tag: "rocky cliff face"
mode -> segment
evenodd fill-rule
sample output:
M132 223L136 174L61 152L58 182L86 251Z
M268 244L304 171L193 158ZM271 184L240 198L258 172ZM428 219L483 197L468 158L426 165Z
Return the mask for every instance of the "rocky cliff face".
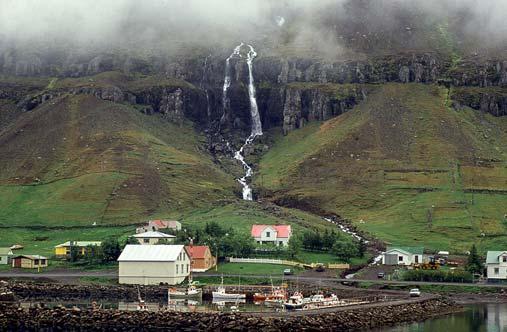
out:
M308 121L325 120L345 112L367 95L366 89L357 87L336 94L337 85L393 82L410 83L435 83L443 81L453 86L500 87L507 86L507 61L495 60L465 59L458 63L452 63L448 59L433 53L413 54L408 53L353 61L337 61L333 62L304 58L286 58L270 56L259 57L253 64L258 92L258 101L263 127L282 126L285 133L304 126ZM172 121L181 121L185 116L203 126L219 128L223 131L248 131L250 127L249 103L246 88L248 71L244 59L233 61L231 68L233 80L229 93L230 105L222 105L222 89L226 55L214 52L186 57L153 56L147 60L123 54L99 54L87 56L24 54L10 50L3 52L0 58L0 72L7 75L30 76L80 77L115 70L129 75L136 74L152 75L157 74L186 81L199 88L151 86L139 91L133 91L117 86L103 88L83 87L53 91L32 95L21 102L20 106L28 110L63 93L92 94L99 98L116 102L126 102L143 105L142 110L147 113L159 112ZM479 99L462 96L456 96L462 104L499 116L505 115L505 98L497 94L479 93Z

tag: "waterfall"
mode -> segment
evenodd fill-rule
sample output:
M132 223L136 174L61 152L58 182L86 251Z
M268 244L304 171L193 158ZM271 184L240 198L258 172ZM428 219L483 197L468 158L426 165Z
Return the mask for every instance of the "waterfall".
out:
M251 145L256 137L263 135L262 128L256 97L255 81L253 74L253 62L257 55L254 49L251 45L248 45L247 62L249 74L248 85L248 91L250 104L251 120L252 124L251 133L239 150L235 152L234 158L241 163L245 171L245 175L237 180L243 186L242 195L244 200L253 200L252 190L248 183L248 179L253 175L253 170L251 166L246 163L243 153L246 146ZM223 92L224 118L226 113L226 108L228 105L227 91L231 85L230 60L234 57L242 57L240 52L242 47L245 45L242 43L236 47L230 57L226 61L226 66Z

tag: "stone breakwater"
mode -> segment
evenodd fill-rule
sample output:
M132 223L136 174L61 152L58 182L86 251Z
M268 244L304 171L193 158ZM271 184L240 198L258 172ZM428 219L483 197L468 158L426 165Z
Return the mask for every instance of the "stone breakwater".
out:
M187 313L162 311L158 312L102 310L87 310L56 308L36 308L24 309L10 304L0 304L0 330L5 331L114 331L165 330L172 331L228 331L232 330L243 331L257 330L268 331L364 331L371 328L393 325L406 322L423 320L433 316L454 312L459 309L451 302L442 298L422 299L416 302L406 301L405 303L372 305L356 308L343 308L330 312L302 315L302 313L279 314L275 316L234 313Z

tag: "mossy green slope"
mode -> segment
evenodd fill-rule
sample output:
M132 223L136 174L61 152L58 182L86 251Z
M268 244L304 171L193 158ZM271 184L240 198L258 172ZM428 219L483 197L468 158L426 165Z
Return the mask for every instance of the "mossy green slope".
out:
M365 101L348 113L323 123L314 123L301 130L295 131L284 137L274 130L269 134L274 138L274 146L260 160L257 182L275 200L311 206L350 218L361 228L388 242L403 244L416 244L435 249L465 250L473 243L477 243L484 249L507 245L507 220L503 217L507 212L507 149L503 143L507 138L507 118L497 118L468 109L457 111L448 107L448 91L442 87L417 84L387 84L374 89Z
M195 131L190 124L175 125L157 116L147 116L128 106L100 100L92 96L80 95L66 95L53 100L19 117L7 128L0 133L0 215L0 224L6 226L60 225L121 224L130 224L155 215L169 216L177 211L183 211L208 205L215 200L232 197L236 184L233 179L213 163L212 158L206 151L204 138Z

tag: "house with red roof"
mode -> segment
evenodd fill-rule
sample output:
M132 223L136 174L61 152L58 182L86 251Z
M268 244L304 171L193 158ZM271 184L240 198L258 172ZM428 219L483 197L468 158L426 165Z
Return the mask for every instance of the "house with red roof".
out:
M171 229L175 231L179 231L182 227L180 222L173 220L149 220L146 226L139 227L135 230L137 234L151 231L158 231L164 229Z
M287 246L292 235L292 230L290 225L252 225L251 235L258 244L262 244L271 243L278 246L280 245Z
M212 255L209 246L191 246L187 246L185 247L190 256L191 260L191 267L192 272L204 272L210 269L216 265L216 258Z

